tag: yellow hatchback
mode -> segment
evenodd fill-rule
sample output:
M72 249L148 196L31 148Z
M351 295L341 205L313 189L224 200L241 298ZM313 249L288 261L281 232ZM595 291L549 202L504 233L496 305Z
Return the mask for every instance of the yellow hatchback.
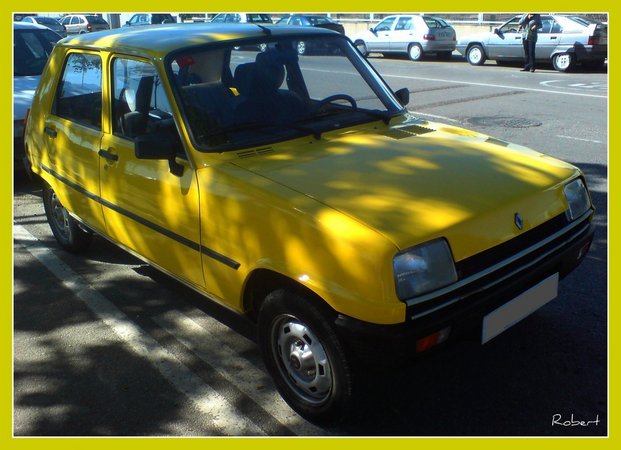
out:
M349 412L359 396L357 373L366 364L401 360L451 340L475 333L485 343L557 295L558 280L578 265L588 251L593 235L593 207L583 174L577 168L534 151L471 131L415 118L407 112L408 90L392 91L346 36L327 30L242 24L171 24L158 27L104 31L62 40L55 48L42 77L26 127L25 146L33 170L43 181L45 211L53 233L61 247L74 252L86 250L95 232L217 302L256 320L262 358L282 395L297 412L314 421L339 420ZM299 56L296 44L302 39L317 50Z

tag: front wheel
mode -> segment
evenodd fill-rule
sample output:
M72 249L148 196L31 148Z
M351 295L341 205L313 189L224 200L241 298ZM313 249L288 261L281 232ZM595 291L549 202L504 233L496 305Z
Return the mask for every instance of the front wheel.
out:
M574 63L574 58L572 54L568 53L560 53L552 56L552 62L554 69L560 72L566 72L570 71L573 67L575 62Z
M486 60L486 56L483 48L479 45L472 45L467 51L466 58L470 64L475 66L479 66L484 64Z
M352 373L348 357L327 316L313 301L287 289L280 289L269 294L260 309L258 321L259 343L265 364L281 395L288 404L301 415L310 421L323 423L344 418L352 405L353 397Z
M85 250L90 246L92 239L92 234L82 229L76 220L72 217L61 203L56 194L50 186L45 184L43 190L43 197L44 207L47 219L52 232L58 243L64 249L73 253L77 253Z

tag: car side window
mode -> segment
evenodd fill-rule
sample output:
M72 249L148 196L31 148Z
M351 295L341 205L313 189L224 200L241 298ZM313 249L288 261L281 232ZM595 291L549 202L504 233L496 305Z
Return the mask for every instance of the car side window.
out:
M176 129L172 115L172 109L162 85L161 80L154 66L147 62L120 57L113 60L112 69L113 96L112 100L113 134L131 139L141 135L157 132L176 133Z
M518 22L519 22L520 17L516 17L503 25L499 30L500 32L505 33L514 33L518 32L519 26Z
M375 29L376 32L385 31L390 31L394 22L396 18L392 17L390 18L385 19L376 26Z
M101 59L98 54L84 53L71 53L67 58L56 94L53 113L59 116L86 126L101 129L102 93L102 82Z
M551 29L551 33L561 33L563 32L563 28L562 27L557 21L553 21L552 27Z
M551 33L552 28L554 23L554 19L552 17L546 16L542 18L542 27L537 30L541 33Z
M395 31L404 30L410 30L413 28L412 25L412 18L408 17L400 17L395 27Z

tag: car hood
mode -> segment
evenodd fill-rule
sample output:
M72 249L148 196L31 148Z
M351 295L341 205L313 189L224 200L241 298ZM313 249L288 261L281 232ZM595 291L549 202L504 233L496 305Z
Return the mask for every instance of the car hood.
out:
M13 112L14 116L14 120L19 120L25 117L26 110L31 106L33 97L37 88L40 79L40 75L36 75L32 76L14 76L14 94L13 98L14 110Z
M273 153L237 160L236 164L316 200L318 205L335 209L377 231L402 249L439 237L447 238L457 261L492 247L536 226L563 212L566 208L562 192L563 181L580 173L575 167L526 148L465 130L438 124L420 123L385 129L381 131L358 130L324 137L320 140L301 145L289 143L274 145ZM520 231L515 224L515 213L523 216L524 226Z

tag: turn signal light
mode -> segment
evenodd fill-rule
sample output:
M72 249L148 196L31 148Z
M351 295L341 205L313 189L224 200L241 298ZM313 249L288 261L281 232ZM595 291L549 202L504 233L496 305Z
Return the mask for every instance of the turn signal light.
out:
M427 336L419 339L416 342L416 352L418 353L426 351L439 344L446 341L448 339L450 332L450 326L443 329Z

